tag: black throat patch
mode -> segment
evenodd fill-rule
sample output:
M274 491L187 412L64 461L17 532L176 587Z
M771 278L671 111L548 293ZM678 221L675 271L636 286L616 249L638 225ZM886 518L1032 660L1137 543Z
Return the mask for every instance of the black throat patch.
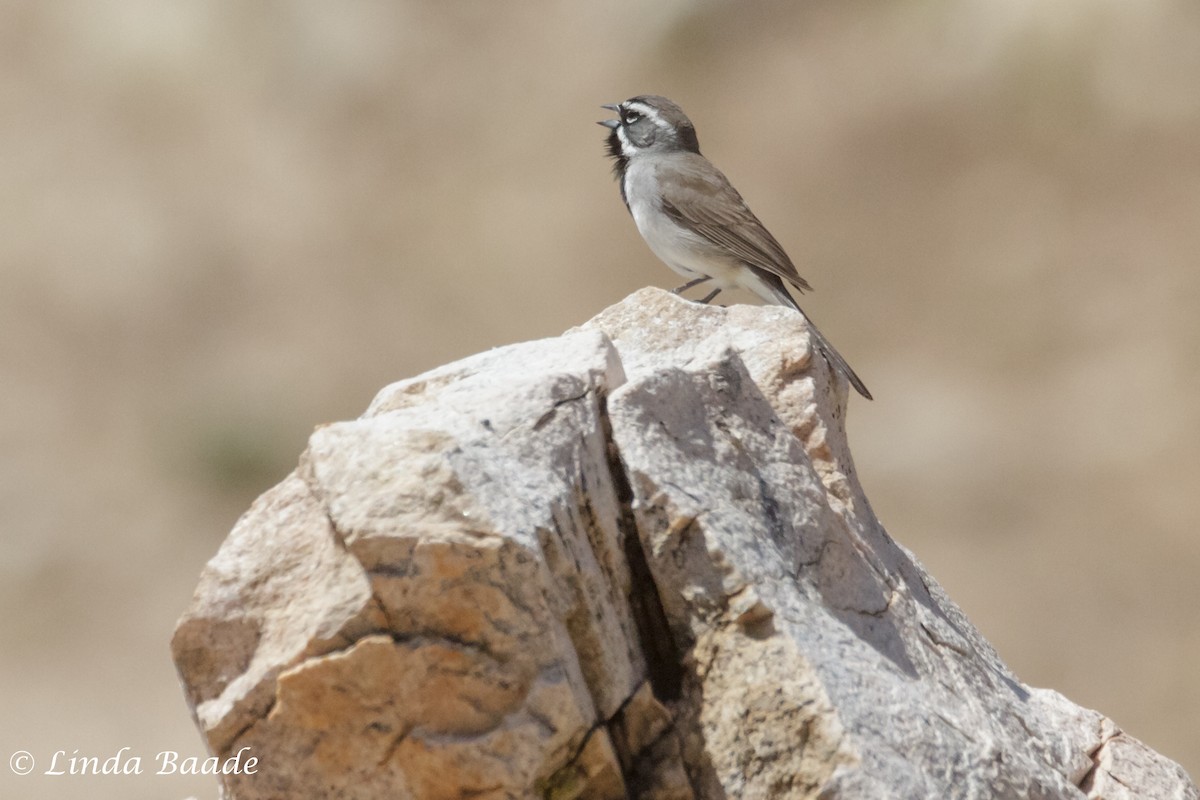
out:
M613 175L619 182L622 198L628 209L629 205L625 189L625 175L629 159L624 153L616 129L612 129L607 139L607 155L613 159Z

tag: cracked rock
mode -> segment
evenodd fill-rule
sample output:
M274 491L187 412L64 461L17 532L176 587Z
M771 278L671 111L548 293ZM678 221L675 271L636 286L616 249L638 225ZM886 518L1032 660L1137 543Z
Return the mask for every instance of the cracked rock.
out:
M846 390L809 348L804 320L785 308L698 306L657 290L643 290L559 338L495 349L385 388L362 417L315 430L295 472L255 502L205 569L173 641L173 652L195 720L214 755L225 756L249 746L258 771L221 776L228 798L727 798L1200 798L1186 773L1096 713L1020 682L919 563L881 528L858 482L845 435Z

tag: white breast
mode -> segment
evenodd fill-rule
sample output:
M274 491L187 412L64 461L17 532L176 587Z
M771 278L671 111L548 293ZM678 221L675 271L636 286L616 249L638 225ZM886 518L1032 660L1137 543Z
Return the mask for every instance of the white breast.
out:
M745 269L728 258L719 257L712 244L675 223L662 211L654 159L631 158L624 175L624 192L638 230L654 254L678 274L691 278L702 276L713 278L715 283L723 289L738 285L740 274Z

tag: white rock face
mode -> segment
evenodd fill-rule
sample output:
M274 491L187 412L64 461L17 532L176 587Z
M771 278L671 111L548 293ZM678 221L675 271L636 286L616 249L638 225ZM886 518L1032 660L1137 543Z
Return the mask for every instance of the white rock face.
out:
M844 433L846 389L808 348L803 319L784 308L698 306L657 290L643 290L560 338L495 349L385 388L361 419L318 428L295 473L255 502L207 567L172 646L195 718L215 755L230 755L245 747L259 759L257 773L224 776L223 791L231 798L922 798L1200 798L1181 768L1055 692L1023 686L913 557L882 530L858 484Z

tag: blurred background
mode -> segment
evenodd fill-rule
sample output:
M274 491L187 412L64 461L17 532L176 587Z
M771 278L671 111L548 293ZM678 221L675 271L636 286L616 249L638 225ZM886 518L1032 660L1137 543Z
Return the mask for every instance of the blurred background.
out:
M879 398L851 398L850 435L864 487L889 531L918 555L1023 679L1099 710L1200 777L1200 541L1193 531L1200 504L1200 320L1200 7L1193 0L702 2L241 2L234 0L71 2L0 2L0 225L0 681L0 756L27 749L45 766L53 752L205 755L176 681L167 643L203 566L247 504L290 471L315 424L358 416L382 385L489 347L561 333L642 286L678 283L640 242L603 157L602 104L649 91L674 97L695 120L704 152L728 174L817 289L805 305ZM213 798L215 781L174 777L16 776L0 764L0 796L17 798Z

